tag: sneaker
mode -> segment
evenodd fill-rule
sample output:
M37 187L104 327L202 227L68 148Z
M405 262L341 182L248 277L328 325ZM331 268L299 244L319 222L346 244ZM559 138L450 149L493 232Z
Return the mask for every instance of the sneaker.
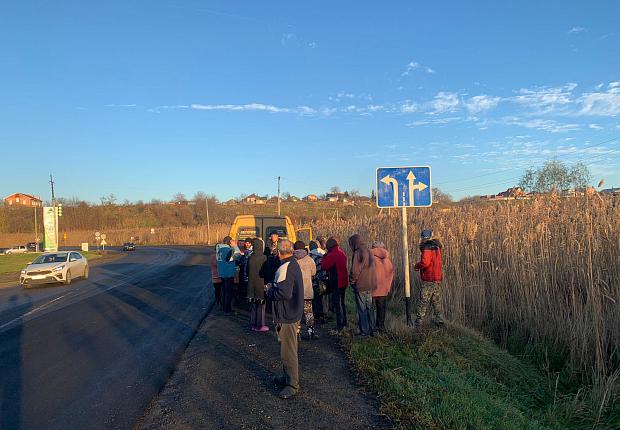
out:
M268 326L263 326L256 328L256 330L254 331L261 332L268 332L270 330Z
M297 395L298 390L290 386L286 386L279 394L280 399L288 399L296 395Z
M254 332L258 331L258 328L254 326L252 326L250 327L251 331L255 331Z

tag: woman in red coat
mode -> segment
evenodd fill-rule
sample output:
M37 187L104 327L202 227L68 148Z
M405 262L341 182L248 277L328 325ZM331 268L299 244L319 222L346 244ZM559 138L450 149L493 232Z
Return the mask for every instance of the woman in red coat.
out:
M321 264L322 269L328 274L328 289L331 294L332 300L336 315L336 334L341 334L343 330L347 325L347 319L345 301L345 295L348 284L347 258L345 253L340 248L337 239L330 237L326 243L327 252L323 258Z
M376 310L376 331L385 331L386 302L387 298L391 290L394 276L394 268L390 258L390 254L385 248L384 244L379 241L375 241L372 245L371 253L372 253L375 265L376 287L372 294L373 300Z

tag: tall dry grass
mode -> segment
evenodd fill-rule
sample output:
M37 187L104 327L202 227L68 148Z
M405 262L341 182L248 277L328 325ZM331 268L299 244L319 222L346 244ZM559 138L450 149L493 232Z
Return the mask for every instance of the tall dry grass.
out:
M506 340L517 334L525 337L525 343L544 345L566 357L565 368L573 372L572 376L582 380L584 375L594 386L596 394L608 393L610 381L616 387L620 357L620 200L594 198L586 199L558 199L500 202L490 205L456 206L450 209L411 210L409 214L409 246L415 260L418 253L418 235L422 228L431 227L443 243L445 286L444 303L447 317L453 321L490 333L500 340ZM397 294L402 294L402 248L399 212L393 211L392 216L382 215L335 221L318 221L313 224L317 234L338 236L344 244L348 235L360 232L370 240L382 239L391 252L396 265L396 285L401 287ZM419 282L414 271L411 278Z
M99 231L105 233L107 243L111 246L117 246L129 241L133 238L139 245L195 245L214 244L228 234L231 225L219 223L210 226L210 235L206 226L175 227L157 227L151 235L150 228L110 229L103 229ZM95 230L66 231L67 239L63 240L64 232L60 230L61 246L78 246L85 241L96 246ZM19 244L24 244L34 240L32 233L0 233L0 247L7 247Z

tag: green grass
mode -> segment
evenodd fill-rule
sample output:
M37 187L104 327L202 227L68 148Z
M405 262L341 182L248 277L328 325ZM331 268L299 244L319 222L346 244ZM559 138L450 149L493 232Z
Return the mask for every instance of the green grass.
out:
M454 324L440 330L428 328L416 333L404 325L404 315L395 315L401 310L390 306L394 312L388 318L389 333L372 338L343 337L343 345L358 373L379 396L382 412L389 416L400 429L504 429L508 430L535 429L620 429L620 412L617 403L603 413L596 427L598 411L588 394L588 387L566 386L539 368L535 362L514 356L477 332ZM356 315L351 294L347 301L349 315Z
M36 253L25 253L27 254L22 254L0 255L0 274L16 273L25 268L27 264L35 259L38 254ZM80 252L89 260L93 260L103 257L95 252Z

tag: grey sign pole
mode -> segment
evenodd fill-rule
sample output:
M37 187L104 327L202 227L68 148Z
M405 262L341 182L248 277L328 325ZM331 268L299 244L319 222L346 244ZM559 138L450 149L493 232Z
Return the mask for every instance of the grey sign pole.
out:
M403 255L404 278L406 317L407 325L410 326L413 324L411 317L411 297L410 274L409 251L407 217L407 210L406 206L401 208L402 227L401 231L402 233Z

